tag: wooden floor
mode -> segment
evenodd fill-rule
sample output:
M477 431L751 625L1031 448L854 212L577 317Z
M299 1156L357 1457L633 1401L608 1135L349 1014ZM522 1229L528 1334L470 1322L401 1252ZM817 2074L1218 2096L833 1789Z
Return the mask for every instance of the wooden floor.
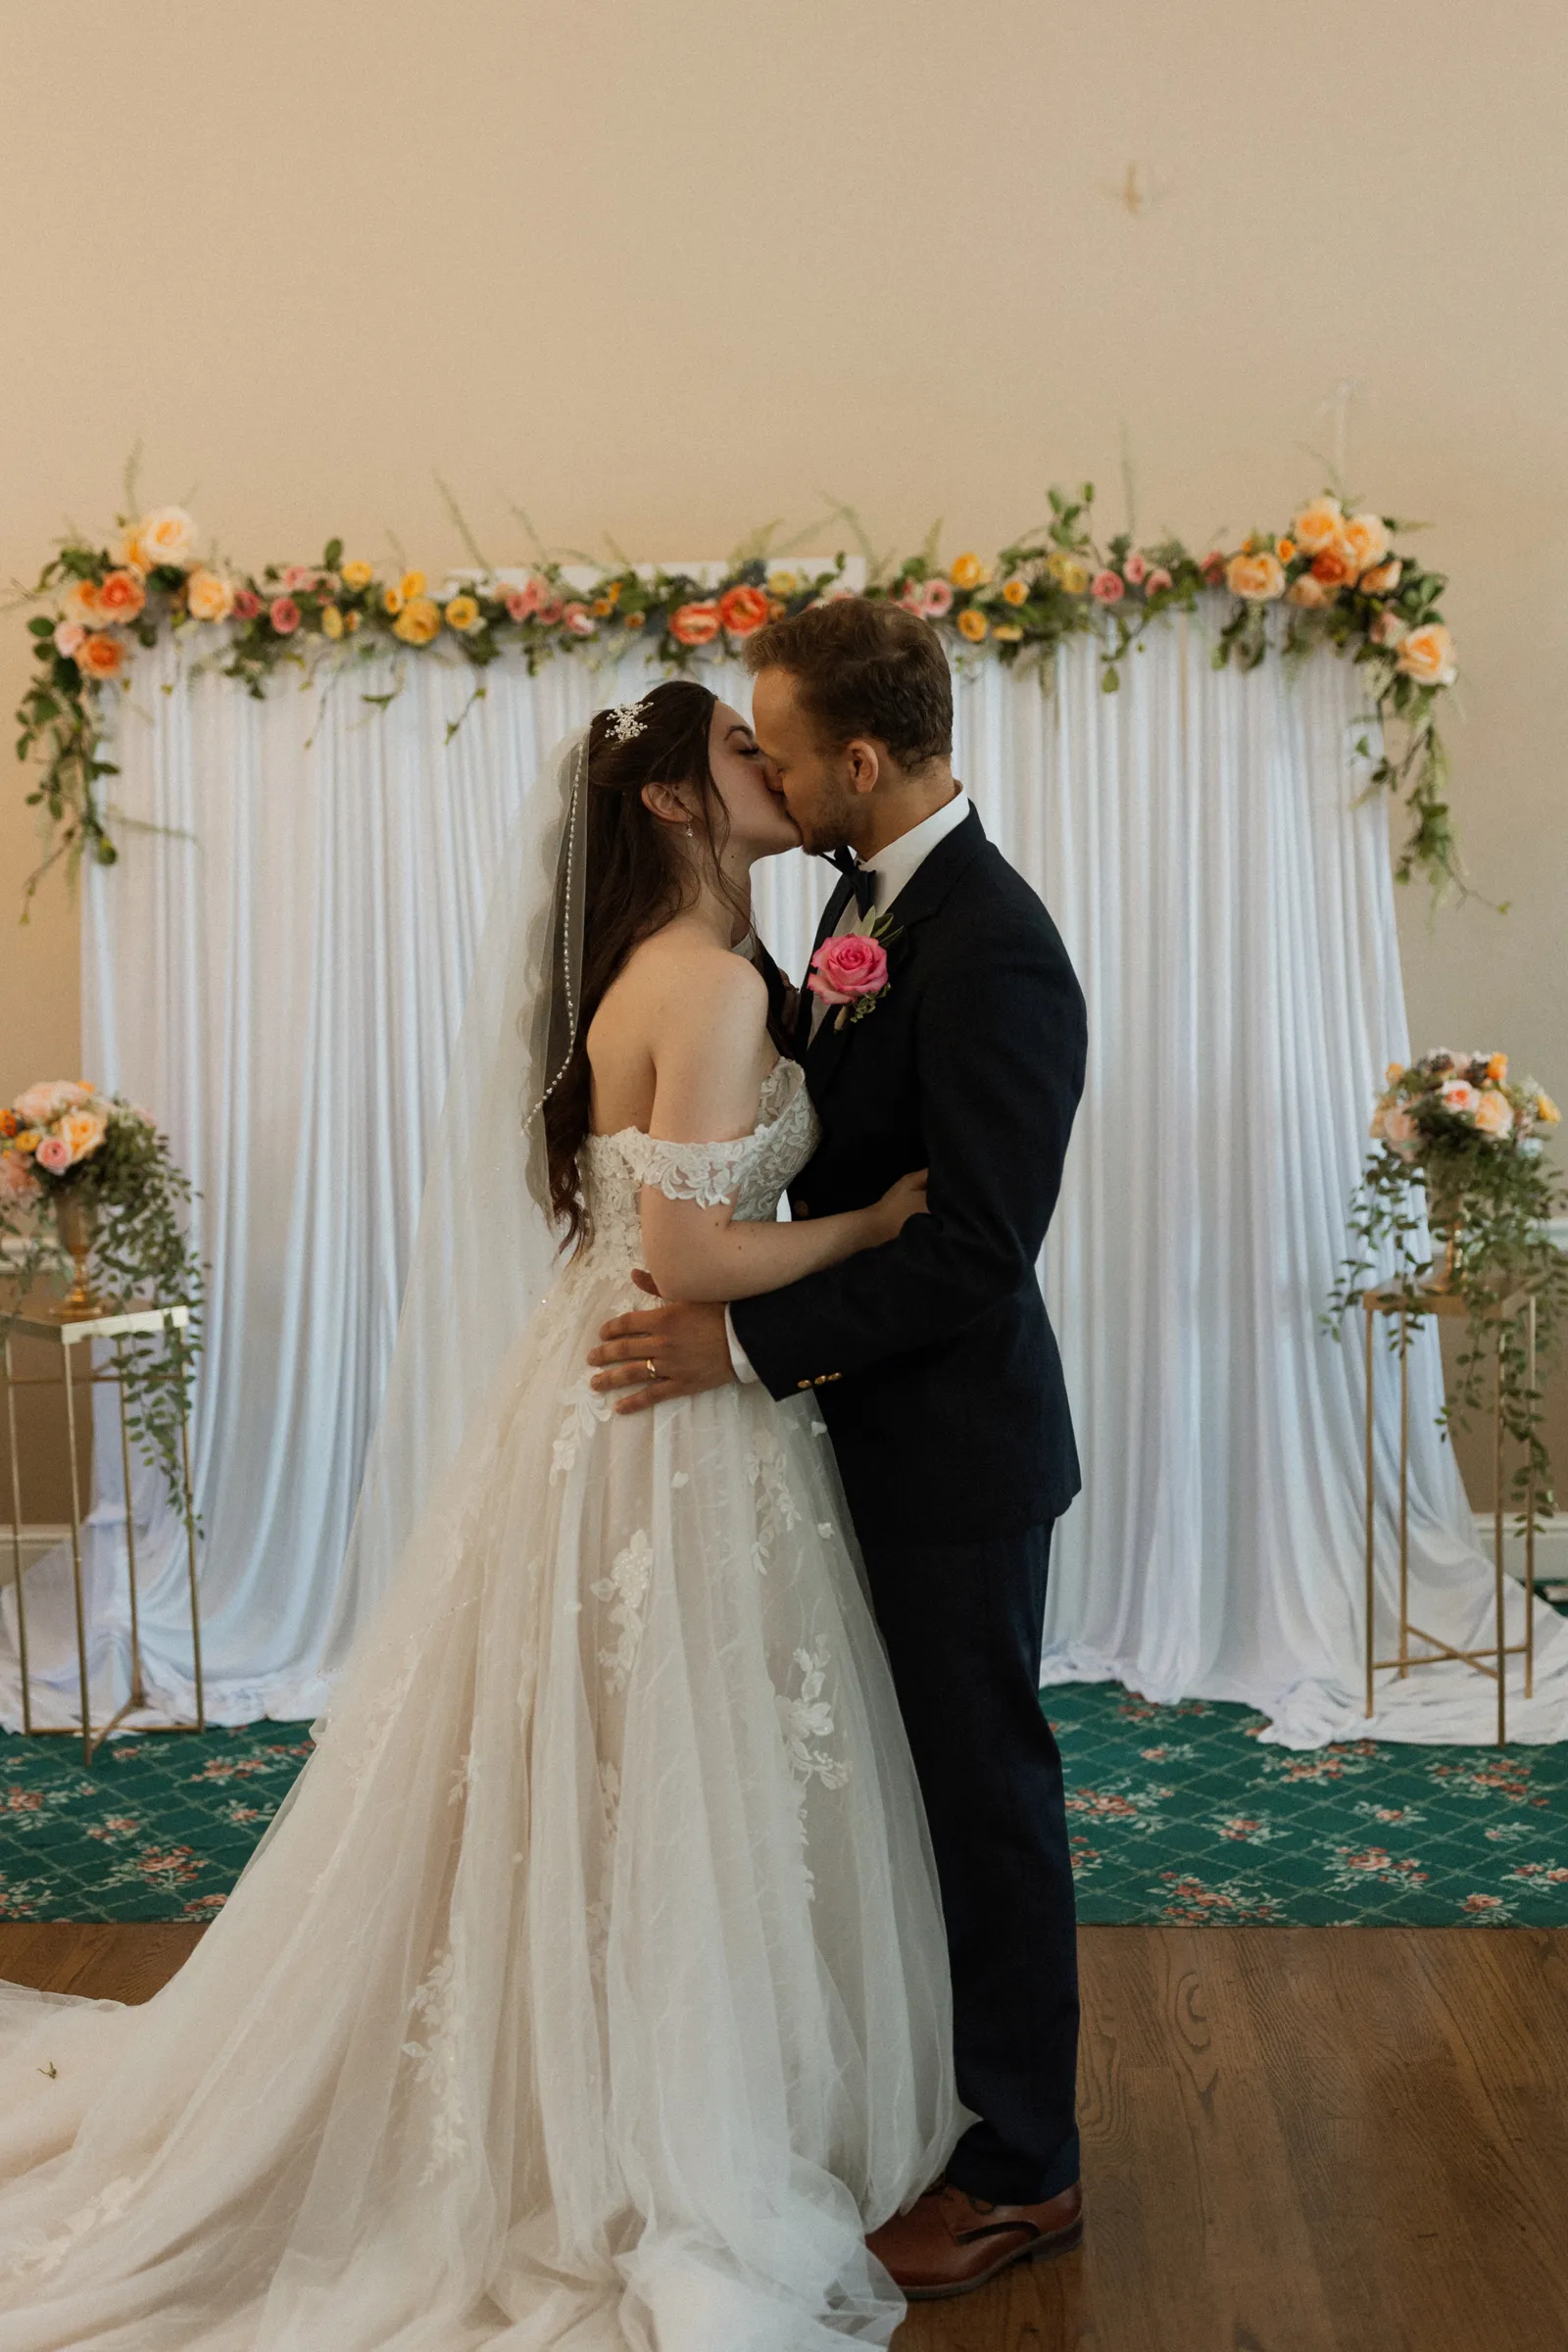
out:
M1564 2352L1568 2344L1568 1934L1509 1931L1096 1929L1081 1936L1086 2018L1082 2089L1087 2233L1081 2252L1020 2274L974 2298L914 2313L895 2352ZM0 1925L0 1977L107 1997L145 1999L177 1966L200 1931L177 1926L85 1927Z

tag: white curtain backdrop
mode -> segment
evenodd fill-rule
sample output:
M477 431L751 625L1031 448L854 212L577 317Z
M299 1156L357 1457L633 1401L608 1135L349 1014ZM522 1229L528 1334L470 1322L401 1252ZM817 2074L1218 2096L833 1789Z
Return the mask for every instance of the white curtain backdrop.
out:
M1356 806L1361 701L1351 665L1323 654L1301 670L1213 671L1204 622L1160 624L1107 697L1088 643L1064 652L1050 689L988 664L959 676L957 764L995 840L1048 901L1076 962L1090 1005L1090 1077L1043 1273L1073 1397L1087 1486L1056 1536L1044 1679L1119 1677L1147 1695L1247 1699L1290 1745L1350 1736L1486 1740L1495 1725L1492 1685L1454 1666L1415 1676L1361 1714L1361 1371L1358 1348L1323 1338L1317 1317L1344 1247L1344 1207L1365 1152L1365 1115L1385 1063L1408 1055L1383 808ZM594 708L650 682L644 665L496 664L459 731L473 673L426 656L384 710L361 699L393 683L375 671L256 699L165 647L140 658L115 731L122 817L169 832L128 831L121 863L86 882L83 1067L156 1113L199 1191L198 1239L213 1281L195 1424L208 1712L219 1721L310 1716L325 1701L320 1647L389 1352L434 1117L499 846L538 760ZM1450 1455L1433 1428L1441 1376L1431 1333L1413 1350L1412 1523L1417 1618L1450 1638L1485 1639L1491 1588ZM192 1695L180 1534L150 1472L136 1474L144 1653L157 1701L188 1711ZM123 1696L128 1646L118 1451L102 1391L89 1560L98 1703ZM75 1689L67 1555L57 1549L30 1574L29 1631L41 1720L68 1721ZM796 978L831 874L797 855L760 870L759 925ZM1536 1699L1509 1709L1518 1738L1568 1737L1568 1625L1544 1610ZM1385 1602L1392 1592L1396 1378L1386 1365L1378 1420ZM0 1722L20 1726L14 1602L0 1605ZM710 682L744 705L744 680L716 669Z

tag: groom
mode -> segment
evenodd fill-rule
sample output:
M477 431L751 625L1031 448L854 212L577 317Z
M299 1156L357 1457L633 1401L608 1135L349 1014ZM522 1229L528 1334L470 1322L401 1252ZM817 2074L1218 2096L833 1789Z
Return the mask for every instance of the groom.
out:
M817 939L874 930L886 949L887 988L839 1009L802 988L794 1041L824 1134L789 1196L796 1218L863 1206L907 1169L929 1166L929 1214L911 1218L895 1241L733 1308L676 1303L618 1318L602 1331L596 1387L628 1389L617 1410L644 1409L650 1360L662 1397L759 1378L777 1398L809 1390L831 1433L929 1817L951 1951L957 2092L979 2119L958 2142L944 2180L872 2235L871 2246L913 2299L968 2292L1017 2263L1075 2242L1081 2229L1074 2101L1078 2011L1073 1893L1058 1753L1038 1697L1051 1530L1081 1483L1062 1374L1034 1269L1055 1200L1086 1062L1084 1001L1056 929L1035 894L993 847L952 767L952 688L945 652L928 624L892 603L844 598L771 624L748 641L756 735L806 846L844 867Z

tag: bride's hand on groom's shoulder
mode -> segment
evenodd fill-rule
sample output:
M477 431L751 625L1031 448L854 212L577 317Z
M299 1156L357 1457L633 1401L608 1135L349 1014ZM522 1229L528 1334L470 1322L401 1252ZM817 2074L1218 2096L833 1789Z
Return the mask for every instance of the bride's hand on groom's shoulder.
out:
M695 1395L726 1384L735 1377L722 1303L662 1301L651 1277L638 1268L632 1279L652 1297L649 1307L609 1321L601 1328L599 1344L589 1351L588 1362L596 1368L591 1386L600 1393L617 1393L613 1410L622 1414L637 1412L675 1396Z

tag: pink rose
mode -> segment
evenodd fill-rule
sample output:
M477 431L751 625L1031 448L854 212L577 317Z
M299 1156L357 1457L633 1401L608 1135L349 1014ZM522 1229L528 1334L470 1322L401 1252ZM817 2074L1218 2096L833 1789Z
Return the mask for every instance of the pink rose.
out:
M1114 604L1125 595L1125 583L1119 573L1107 567L1101 570L1094 577L1091 584L1091 594L1099 601L1105 605Z
M39 1188L24 1158L13 1151L0 1152L0 1198L17 1202L30 1200L38 1195Z
M298 605L288 596L280 596L272 601L270 610L270 623L276 633L283 636L292 633L299 627L301 616Z
M283 572L283 589L291 595L311 592L317 584L317 573L312 567L291 565Z
M72 1164L72 1152L69 1143L61 1135L51 1134L44 1137L37 1147L34 1156L37 1164L53 1174L63 1174Z
M596 633L598 624L587 605L581 602L575 601L566 604L562 611L562 618L567 630L576 636L587 637Z
M1150 568L1146 557L1138 551L1131 551L1125 559L1122 567L1123 574L1127 582L1134 586L1144 584Z
M546 583L535 574L524 585L506 588L505 601L510 619L518 623L540 615L549 600L549 591Z
M1173 586L1172 573L1162 565L1150 571L1145 582L1146 595L1152 596Z
M247 621L256 618L262 610L260 597L250 588L240 588L235 592L232 610L236 616Z
M1409 632L1408 624L1391 608L1386 607L1378 612L1372 623L1369 633L1372 642L1382 648L1396 648Z
M921 615L929 619L943 618L951 610L954 602L954 591L950 582L944 578L934 578L924 583L918 608Z
M62 620L53 631L53 642L58 653L67 658L74 657L83 642L87 633L81 622Z
M807 987L826 1004L846 1005L858 999L878 995L887 985L887 961L885 950L878 941L855 932L826 941L813 955Z
M1440 1100L1444 1108L1456 1115L1473 1115L1478 1106L1480 1099L1477 1089L1464 1079L1449 1080L1440 1091Z

